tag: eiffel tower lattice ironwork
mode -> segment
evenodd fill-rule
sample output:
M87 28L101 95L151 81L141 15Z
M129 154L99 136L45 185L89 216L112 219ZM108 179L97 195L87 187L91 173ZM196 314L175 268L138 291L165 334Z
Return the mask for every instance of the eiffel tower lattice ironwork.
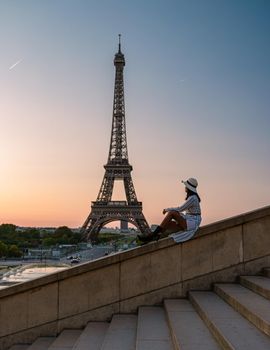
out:
M125 59L121 49L120 34L119 36L119 47L118 51L115 55L114 61L115 71L115 82L113 108L112 126L110 146L109 154L107 164L104 166L105 172L101 187L96 201L92 202L90 213L83 225L81 231L84 235L84 239L94 241L97 237L100 230L103 226L110 222L119 220L123 221L127 221L135 225L141 232L146 234L151 231L142 211L142 202L138 202L131 175L132 167L129 163L128 156L125 119L124 88L124 83L123 74L125 63ZM112 198L114 184L115 180L122 180L124 185L126 200L122 201L113 201Z

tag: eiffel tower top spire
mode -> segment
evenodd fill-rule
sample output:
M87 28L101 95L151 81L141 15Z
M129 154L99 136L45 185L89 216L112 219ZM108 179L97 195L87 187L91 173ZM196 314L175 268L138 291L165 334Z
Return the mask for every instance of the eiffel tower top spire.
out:
M125 64L125 60L124 55L121 51L121 36L119 33L119 38L118 51L115 55L114 61L115 71L115 79L114 94L113 107L112 126L110 147L108 159L108 164L121 165L128 164L128 160L127 139L126 134L125 113L124 90L124 83L123 72Z
M121 50L121 34L118 34L119 38L118 47L118 51L115 55L114 64L117 69L118 66L118 68L122 67L122 69L125 65L125 60L124 55Z
M121 34L118 34L119 40L119 47L118 45L119 48L118 53L121 53Z

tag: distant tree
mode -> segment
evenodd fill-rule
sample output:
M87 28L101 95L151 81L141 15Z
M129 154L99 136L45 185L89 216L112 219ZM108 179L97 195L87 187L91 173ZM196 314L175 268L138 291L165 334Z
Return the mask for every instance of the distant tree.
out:
M4 243L1 241L0 242L0 257L6 257L8 252L8 246Z
M78 244L80 241L81 243L82 235L79 233L73 233L73 234L70 240L70 244Z
M71 229L66 226L61 226L59 227L55 230L55 231L53 235L54 238L63 238L63 236L66 240L72 237L73 233L72 233Z
M13 233L16 231L16 225L12 224L8 224L4 223L5 224L1 224L0 227L0 232Z
M47 247L53 246L56 245L56 240L54 238L50 237L47 237L42 240L42 244Z
M25 247L25 246L33 248L37 248L40 244L40 231L36 228L29 228L19 234L18 241L18 246L21 247Z
M12 224L1 224L0 227L0 240L7 244L11 244L16 242L17 233L16 230L16 226Z
M18 247L19 246L12 244L14 245L10 245L8 248L8 256L11 257L21 257L22 255L22 253Z
M40 231L36 228L28 228L23 232L23 236L27 239L34 239L38 240L40 237Z

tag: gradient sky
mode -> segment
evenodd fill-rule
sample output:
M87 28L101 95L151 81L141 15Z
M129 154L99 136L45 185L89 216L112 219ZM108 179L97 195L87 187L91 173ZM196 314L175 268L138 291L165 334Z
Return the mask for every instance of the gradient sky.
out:
M117 49L117 34L122 32L122 50L126 58L125 77L126 116L129 158L134 170L132 174L138 199L142 201L145 215L150 224L160 222L163 207L180 205L186 196L180 180L192 177L198 178L201 198L204 224L270 204L270 115L270 2L266 0L139 0L135 1L119 0L0 0L0 181L0 223L8 222L24 226L80 226L89 214L91 201L96 199L104 173L103 165L107 162L110 140L114 75L113 57ZM114 199L121 199L122 183L117 183Z

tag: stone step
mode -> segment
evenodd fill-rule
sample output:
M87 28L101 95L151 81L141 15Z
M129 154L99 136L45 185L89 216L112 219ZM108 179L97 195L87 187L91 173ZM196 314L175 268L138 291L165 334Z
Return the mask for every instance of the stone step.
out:
M270 300L270 278L262 276L241 276L240 278L240 282L243 286L248 288L253 291Z
M137 317L136 315L114 315L110 324L103 343L101 349L102 350L135 350L136 339Z
M268 267L269 268L264 268L263 271L264 276L270 278L270 268Z
M268 335L270 335L270 301L242 286L237 284L215 284L214 288L217 294L221 297L232 306L237 311L241 314L251 322L259 329Z
M61 332L61 333L53 342L49 347L48 349L51 350L68 350L72 349L82 332L82 330L65 330Z
M136 342L136 350L147 350L151 349L162 350L173 350L173 346L171 338L170 333L169 327L166 318L166 314L164 308L160 307L139 307L138 318L137 337Z
M40 337L36 339L28 349L29 350L47 350L56 339L55 337Z
M77 341L73 348L73 350L100 350L104 340L106 332L107 332L109 325L109 323L105 322L90 322L85 328L80 336Z
M175 347L175 349L180 350L217 350L221 348L217 343L210 332L207 327L198 314L192 305L189 301L185 299L181 299L175 300L165 300L164 304L169 324Z
M270 338L259 330L245 318L242 316L221 298L216 294L212 292L190 292L189 296L192 303L220 345L222 349L241 350L252 350L256 349L261 350L270 350Z

